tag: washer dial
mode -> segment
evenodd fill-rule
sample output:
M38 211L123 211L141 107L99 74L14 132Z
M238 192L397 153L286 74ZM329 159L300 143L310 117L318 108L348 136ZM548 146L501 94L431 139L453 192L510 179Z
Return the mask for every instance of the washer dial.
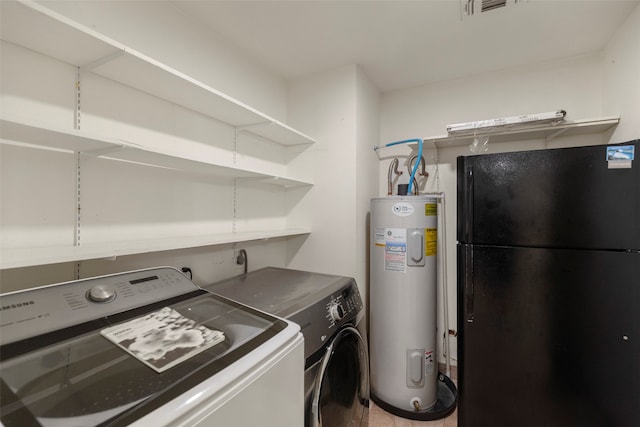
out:
M344 316L345 312L341 304L337 302L332 302L329 306L329 314L332 321L337 322L341 320Z
M106 303L110 302L114 300L116 296L116 292L111 286L105 285L97 285L88 290L86 295L88 300L93 302L100 303Z

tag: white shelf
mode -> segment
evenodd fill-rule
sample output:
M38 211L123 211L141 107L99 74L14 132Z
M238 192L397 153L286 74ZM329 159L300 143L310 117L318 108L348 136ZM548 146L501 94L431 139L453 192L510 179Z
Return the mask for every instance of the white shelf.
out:
M115 257L137 254L189 248L211 246L239 242L243 242L279 238L285 238L306 235L311 231L304 229L286 229L282 230L273 230L237 233L179 237L170 238L117 242L105 242L72 246L21 248L3 248L0 260L0 269L6 269L69 262L73 262L94 259L111 259Z
M59 129L33 122L28 122L2 118L0 122L0 136L4 139L37 146L85 153L111 159L132 162L139 164L176 170L204 175L253 179L263 182L288 188L312 185L312 183L293 178L240 168L228 165L210 163L182 156L150 150L134 144L116 139L98 136L82 131L70 129Z
M203 175L249 179L267 183L287 188L313 185L311 182L283 176L270 174L264 172L224 165L210 163L166 153L148 150L142 147L134 146L125 143L122 150L112 152L106 155L100 156L108 159L132 162L138 164L164 168Z
M80 132L72 130L63 130L35 122L27 123L29 122L10 119L0 118L0 136L2 139L29 144L42 147L47 147L55 149L79 152L98 152L110 149L117 149L123 147L122 143L114 139L111 140L84 132Z
M3 25L1 29L2 39L86 70L229 124L286 146L311 144L315 142L312 138L195 79L44 7L40 4L27 0L16 2L2 2Z
M462 146L471 144L475 137L489 136L489 143L511 142L538 139L544 139L549 141L556 137L563 136L561 137L577 135L602 133L610 129L619 123L619 117L604 117L599 118L570 121L565 121L555 125L549 124L523 126L501 129L496 129L492 131L479 131L474 134L460 135L448 135L424 138L424 141L433 143L439 148L454 146Z

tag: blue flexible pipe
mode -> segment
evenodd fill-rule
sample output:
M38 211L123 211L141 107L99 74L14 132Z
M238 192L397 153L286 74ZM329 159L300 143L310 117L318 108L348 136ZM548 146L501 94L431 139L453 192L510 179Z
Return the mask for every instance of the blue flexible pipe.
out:
M423 138L417 138L415 139L411 139L393 142L382 146L383 147L377 147L379 146L374 147L374 151L380 148L387 147L408 143L417 142L418 144L418 159L415 164L410 175L407 194L411 195L413 188L413 184L416 173L422 157L423 147Z

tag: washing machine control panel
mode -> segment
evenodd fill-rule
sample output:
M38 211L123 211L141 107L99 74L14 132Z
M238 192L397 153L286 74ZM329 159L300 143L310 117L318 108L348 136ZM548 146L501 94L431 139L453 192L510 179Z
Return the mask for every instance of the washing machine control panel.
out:
M348 287L330 296L330 297L326 304L327 313L326 317L328 321L328 328L332 328L338 326L347 321L353 321L357 317L358 313L363 307L361 298L356 284L354 283Z
M171 267L154 268L91 278L40 287L18 292L0 295L0 308L2 315L2 323L0 327L0 343L4 344L50 332L122 312L156 302L197 291L198 287L179 271Z
M305 359L310 360L313 356L322 352L335 334L345 325L356 325L363 315L363 303L355 280L348 278L341 278L337 280L333 277L326 278L321 277L320 285L325 285L320 288L315 287L311 290L305 289L305 296L311 295L304 303L298 306L293 305L296 311L282 316L300 325L304 337Z

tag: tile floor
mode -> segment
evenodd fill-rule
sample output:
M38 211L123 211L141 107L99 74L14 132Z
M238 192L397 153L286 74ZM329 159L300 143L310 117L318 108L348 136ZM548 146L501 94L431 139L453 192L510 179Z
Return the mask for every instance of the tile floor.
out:
M457 427L457 409L450 415L446 418L432 421L416 421L396 416L385 411L381 408L377 406L374 402L370 401L369 423L369 427Z

